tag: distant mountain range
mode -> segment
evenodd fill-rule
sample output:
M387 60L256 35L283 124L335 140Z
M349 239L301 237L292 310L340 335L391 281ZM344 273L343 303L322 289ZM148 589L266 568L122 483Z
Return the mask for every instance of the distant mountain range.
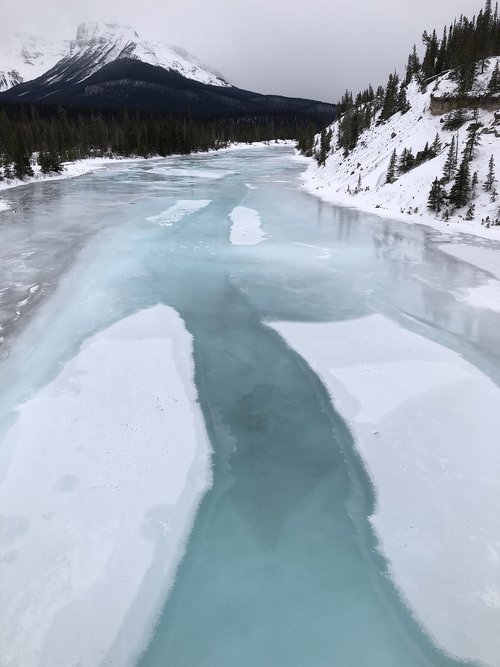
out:
M180 114L188 113L195 117L236 117L286 114L315 119L332 119L335 109L334 105L315 101L262 94L241 90L231 85L220 75L183 50L144 40L131 27L102 23L85 23L78 27L76 39L72 41L53 41L29 35L17 35L0 45L0 102L38 103L97 108L123 109Z

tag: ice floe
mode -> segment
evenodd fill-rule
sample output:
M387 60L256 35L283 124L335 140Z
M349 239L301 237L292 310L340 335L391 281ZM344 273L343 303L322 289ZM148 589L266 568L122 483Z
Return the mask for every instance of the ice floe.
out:
M211 483L210 450L195 386L191 338L177 312L165 306L157 306L128 317L84 342L76 356L63 366L57 377L20 407L0 449L0 664L22 667L115 664L132 664L148 634L172 583L200 499Z
M499 573L500 551L500 485L497 480L500 467L500 390L490 379L456 353L405 329L381 315L373 315L351 321L319 323L274 323L270 325L300 354L323 381L336 408L349 424L376 492L376 509L371 519L395 582L405 599L429 634L450 654L492 666L500 664L500 582Z

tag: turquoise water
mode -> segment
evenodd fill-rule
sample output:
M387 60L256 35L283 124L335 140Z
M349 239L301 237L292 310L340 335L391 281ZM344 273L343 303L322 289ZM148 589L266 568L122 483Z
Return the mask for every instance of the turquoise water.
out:
M0 214L11 249L20 244L40 249L28 258L18 292L33 282L42 286L16 321L13 317L15 299L0 301L6 330L17 336L25 322L31 322L22 351L14 346L1 383L19 399L56 372L60 361L70 357L83 338L130 313L160 301L177 309L193 337L198 392L214 452L214 485L204 498L173 587L138 664L142 667L390 667L459 664L441 653L404 606L389 577L368 520L375 504L374 491L357 455L351 435L314 374L264 322L277 320L334 321L379 311L428 337L454 348L496 377L498 372L495 340L498 315L468 309L450 297L448 287L478 281L477 271L436 253L437 234L322 204L296 189L303 164L290 159L290 148L272 147L124 165L71 181L22 188L8 195L18 205L15 231ZM231 246L229 213L235 206L246 206L259 211L268 240L257 246ZM165 227L150 220L181 200L210 199L212 204ZM57 287L57 307L49 307ZM29 240L20 232L31 225ZM23 361L23 376L18 378L20 357Z

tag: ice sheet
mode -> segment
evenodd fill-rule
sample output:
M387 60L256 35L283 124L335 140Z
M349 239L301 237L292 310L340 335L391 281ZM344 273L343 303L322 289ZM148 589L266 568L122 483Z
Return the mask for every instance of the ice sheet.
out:
M424 627L446 651L463 659L479 660L488 665L500 665L500 524L498 517L500 494L498 475L500 468L500 416L496 408L500 403L500 390L485 376L456 353L404 329L379 314L351 321L323 323L275 323L271 325L307 362L325 383L334 404L350 425L362 458L374 484L377 502L372 521L396 584Z
M439 250L460 260L474 265L490 273L500 280L500 256L497 248L490 248L479 245L472 245L457 243L451 244L442 244L438 246Z
M261 224L261 219L258 211L246 207L238 206L233 209L229 216L232 222L230 240L233 245L255 245L260 243L267 238L262 229Z
M158 305L127 318L89 339L52 382L19 408L17 417L0 448L0 568L0 663L14 667L129 664L147 636L172 581L200 498L211 483L210 450L194 383L191 338L175 310Z
M500 279L500 256L498 248L456 243L451 244L443 244L438 246L439 250L460 260L473 265L487 272ZM490 279L483 285L462 290L454 295L459 300L464 301L477 308L500 312L500 280Z
M148 217L148 221L157 223L161 226L170 226L179 221L183 218L189 215L205 208L210 204L212 200L181 200L158 215L154 216Z

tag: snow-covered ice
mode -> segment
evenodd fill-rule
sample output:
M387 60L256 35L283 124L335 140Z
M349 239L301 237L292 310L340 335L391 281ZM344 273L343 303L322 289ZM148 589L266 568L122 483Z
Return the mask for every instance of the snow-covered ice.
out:
M500 312L500 281L492 279L485 284L477 287L468 288L455 295L458 300L463 301L476 308L498 312Z
M471 306L485 310L489 310L500 312L500 251L496 248L483 247L482 245L471 245L460 243L452 243L450 244L443 244L438 246L439 250L459 260L473 265L493 275L496 279L490 278L482 285L475 287L470 287L455 294L456 299L466 302Z
M476 266L485 271L490 273L500 280L500 254L498 248L489 248L479 244L472 245L461 243L450 243L448 244L442 244L438 246L439 250L459 260Z
M87 340L75 357L63 367L56 378L20 407L0 450L0 562L3 570L0 580L0 664L25 667L113 664L128 665L142 646L172 582L199 500L211 483L210 448L195 388L191 338L178 314L170 308L160 305L130 316Z
M376 508L371 520L392 575L403 596L425 628L446 651L453 655L493 666L500 664L500 635L498 631L500 615L500 524L498 517L500 494L498 475L500 468L500 416L496 408L500 403L500 390L493 382L456 353L404 329L381 315L371 315L352 321L319 323L274 323L270 325L300 354L323 381L335 406L350 425L358 448L375 488Z
M210 204L212 200L181 200L161 213L155 216L148 217L148 221L157 223L161 226L170 226L179 221L183 218L205 208Z
M242 206L238 206L233 209L229 215L232 223L230 236L230 240L233 245L255 245L262 242L267 238L262 229L261 224L261 219L259 214L256 210Z

